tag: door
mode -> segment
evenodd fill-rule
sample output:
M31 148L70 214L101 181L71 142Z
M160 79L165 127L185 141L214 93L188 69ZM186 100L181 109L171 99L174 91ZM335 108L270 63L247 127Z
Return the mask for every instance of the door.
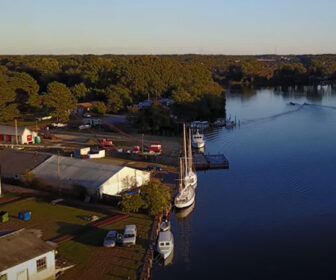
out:
M26 270L28 269L24 270L20 272L17 273L17 280L28 280L28 270Z

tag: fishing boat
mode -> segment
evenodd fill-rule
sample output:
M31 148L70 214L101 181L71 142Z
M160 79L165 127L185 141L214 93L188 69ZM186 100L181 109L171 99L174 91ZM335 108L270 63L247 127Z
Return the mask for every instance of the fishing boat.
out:
M171 231L163 231L165 232L160 232L159 235L157 243L157 249L158 253L162 256L163 259L167 259L172 253L174 248L174 239L173 235Z
M196 148L197 149L203 148L205 146L204 135L199 133L199 132L198 128L196 134L193 134L192 137L192 147Z

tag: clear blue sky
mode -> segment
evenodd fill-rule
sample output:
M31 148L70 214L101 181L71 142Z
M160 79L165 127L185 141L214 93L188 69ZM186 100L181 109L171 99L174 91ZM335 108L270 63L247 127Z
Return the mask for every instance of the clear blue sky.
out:
M2 0L0 7L0 54L61 54L86 53L147 54L170 53L249 54L276 53L280 54L299 53L336 53L336 0Z

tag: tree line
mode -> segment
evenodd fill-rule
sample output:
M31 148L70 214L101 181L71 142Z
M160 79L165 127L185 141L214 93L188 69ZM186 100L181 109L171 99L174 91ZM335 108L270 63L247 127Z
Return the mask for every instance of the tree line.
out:
M60 121L66 121L78 102L94 101L94 110L98 113L116 113L129 111L134 113L132 105L146 99L157 100L161 98L170 98L174 105L172 110L166 113L170 116L192 120L197 119L212 119L222 114L225 102L224 88L232 84L240 84L250 86L286 85L319 83L321 81L334 81L336 77L336 55L302 56L229 56L201 55L165 55L161 56L147 55L140 56L104 55L76 55L50 56L0 56L0 121L8 121L18 117L49 113ZM153 114L162 115L154 111L165 110L160 107L156 107L150 112L135 113L139 118L137 122L145 128L148 115ZM170 122L164 118L163 122Z

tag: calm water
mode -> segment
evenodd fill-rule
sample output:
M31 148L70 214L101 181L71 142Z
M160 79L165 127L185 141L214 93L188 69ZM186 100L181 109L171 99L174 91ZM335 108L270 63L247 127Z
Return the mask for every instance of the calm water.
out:
M209 132L206 136L208 152L224 152L230 161L230 169L198 173L199 184L196 193L196 202L193 211L185 218L172 217L175 246L174 258L172 264L165 267L156 265L153 270L153 279L227 279L232 280L259 279L336 279L336 94L329 87L316 93L286 93L270 90L261 90L256 92L232 93L228 95L227 112L241 120L241 127L231 131L225 129ZM295 106L286 105L290 101L302 104L305 102L313 105Z

